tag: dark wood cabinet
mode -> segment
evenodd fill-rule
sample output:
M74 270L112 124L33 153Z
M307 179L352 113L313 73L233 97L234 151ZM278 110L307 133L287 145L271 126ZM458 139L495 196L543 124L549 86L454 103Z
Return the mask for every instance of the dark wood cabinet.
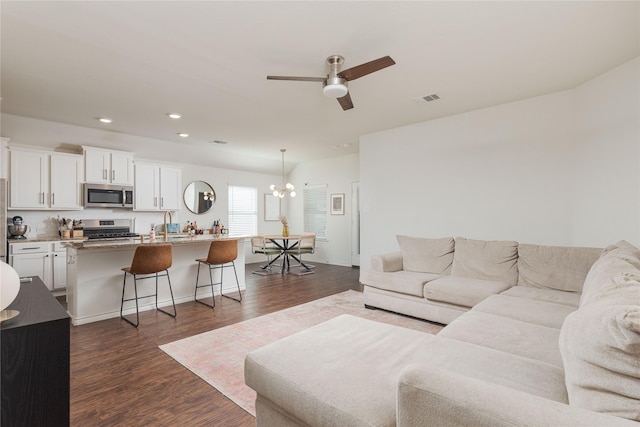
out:
M33 277L31 282L22 283L18 296L7 309L19 310L19 315L0 324L0 426L5 427L19 426L24 427L39 426L56 427L69 425L70 370L70 318L65 310L38 277Z

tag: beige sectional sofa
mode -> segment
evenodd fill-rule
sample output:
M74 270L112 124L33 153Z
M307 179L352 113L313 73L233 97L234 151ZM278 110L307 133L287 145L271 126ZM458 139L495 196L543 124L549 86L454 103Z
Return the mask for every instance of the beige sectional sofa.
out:
M276 342L250 353L245 360L245 382L256 391L257 426L514 426L639 426L640 416L640 250L623 241L603 249L548 247L518 244L510 243L455 240L453 259L429 266L442 269L436 276L477 279L487 298L459 290L464 286L475 286L475 281L446 290L444 285L424 293L446 301L422 302L416 294L416 283L402 287L400 300L413 310L420 306L449 323L437 336L345 315ZM399 273L414 280L417 272L403 268ZM455 251L460 250L464 264L456 265ZM371 287L376 291L395 292L388 281L385 289ZM482 251L477 260L463 259L476 251ZM430 242L442 249L445 241ZM499 257L503 263L492 262Z
M599 256L601 249L595 248L566 247L523 244L513 241L488 241L459 238L428 239L397 235L400 251L371 257L371 269L362 271L361 281L364 285L365 305L371 308L380 308L443 324L447 324L479 303L492 295L502 294L531 299L537 299L577 306L583 282L591 266Z

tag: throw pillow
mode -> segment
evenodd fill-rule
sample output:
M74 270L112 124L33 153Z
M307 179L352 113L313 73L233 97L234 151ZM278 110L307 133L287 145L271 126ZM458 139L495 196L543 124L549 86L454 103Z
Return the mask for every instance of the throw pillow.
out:
M431 239L397 235L397 240L402 253L403 265L403 269L409 271L439 274L448 274L453 260L454 244L454 238L449 238Z
M565 373L565 380L570 405L625 418L640 422L640 305L613 305L596 303L585 306L567 316L561 329L559 342Z

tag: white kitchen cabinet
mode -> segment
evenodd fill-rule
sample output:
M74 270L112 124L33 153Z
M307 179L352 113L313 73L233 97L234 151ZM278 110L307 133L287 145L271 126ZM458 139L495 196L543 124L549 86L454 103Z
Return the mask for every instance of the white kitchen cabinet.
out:
M9 262L18 273L20 277L31 276L39 276L51 291L63 289L67 286L67 274L66 270L67 262L67 255L66 248L62 246L60 242L32 242L24 241L17 243L10 242L9 247Z
M134 210L141 211L173 211L180 210L181 206L181 169L157 164L136 162L135 166L134 187L135 197Z
M9 171L8 160L9 155L8 150L8 144L10 140L9 138L0 137L0 178L8 178L8 169Z
M85 181L91 183L121 184L128 185L132 185L133 181L133 153L120 151L111 150L94 147L83 146L84 156Z
M83 157L79 155L33 150L11 148L10 155L9 209L70 210L82 209L81 183L83 172Z

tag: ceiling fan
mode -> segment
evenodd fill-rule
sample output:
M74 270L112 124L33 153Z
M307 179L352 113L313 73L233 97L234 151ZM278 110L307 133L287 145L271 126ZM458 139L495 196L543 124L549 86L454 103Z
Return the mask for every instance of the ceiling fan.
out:
M348 89L347 82L351 81L395 64L395 62L391 57L387 56L341 71L340 70L341 66L344 62L344 58L339 55L333 55L328 57L326 61L329 66L329 74L325 77L307 77L285 76L267 76L267 80L283 80L300 81L323 82L323 93L325 96L337 99L343 110L348 110L353 108L353 104Z

